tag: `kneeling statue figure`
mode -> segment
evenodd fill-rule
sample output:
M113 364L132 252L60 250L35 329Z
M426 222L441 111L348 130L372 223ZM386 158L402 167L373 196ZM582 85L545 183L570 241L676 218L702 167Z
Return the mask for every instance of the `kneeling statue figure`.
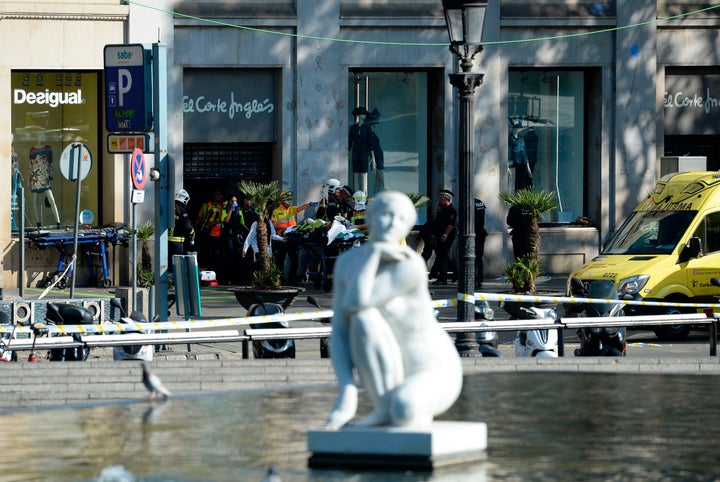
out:
M459 355L451 338L438 324L428 288L427 269L421 256L402 242L416 222L416 210L410 199L401 192L383 191L367 207L366 220L370 234L368 242L357 248L346 251L337 260L334 272L334 313L330 343L331 360L339 383L339 393L326 423L326 429L337 430L351 422L357 412L358 388L354 376L355 372L374 406L373 411L353 424L360 426L428 426L436 416L446 411L456 400L462 388L462 367Z

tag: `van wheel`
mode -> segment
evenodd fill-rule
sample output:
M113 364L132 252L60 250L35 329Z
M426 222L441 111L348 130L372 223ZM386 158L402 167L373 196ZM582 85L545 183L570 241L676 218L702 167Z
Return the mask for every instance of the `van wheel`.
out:
M654 332L658 338L663 341L678 341L686 339L691 330L691 325L687 324L681 324L677 325L670 325L658 326L653 329ZM688 313L694 313L695 309L689 308L669 307L661 314L666 314L670 315ZM682 303L689 301L684 298L681 299L667 299L663 301Z

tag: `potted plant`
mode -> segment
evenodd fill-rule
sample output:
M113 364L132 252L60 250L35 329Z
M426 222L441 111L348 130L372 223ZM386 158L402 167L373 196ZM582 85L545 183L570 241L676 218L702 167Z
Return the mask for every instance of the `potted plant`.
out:
M538 256L540 248L540 234L538 220L547 212L557 207L554 193L549 191L535 190L531 188L518 190L514 194L506 193L501 193L500 198L510 209L507 219L508 225L512 228L511 235L515 260L508 267L506 274L509 280L521 280L520 275L530 276L530 280L520 283L524 289L520 289L514 285L516 291L526 291L535 292L535 279L539 272ZM512 277L508 275L511 270Z
M282 270L276 266L270 256L269 247L268 227L266 221L270 219L273 206L279 202L280 186L278 181L262 182L247 181L243 180L238 183L238 189L248 197L252 202L259 215L260 220L257 225L256 231L258 252L256 254L258 262L256 269L252 275L252 286L235 288L234 291L236 298L241 305L247 309L256 302L258 295L266 302L282 304L285 309L302 289L295 287L281 287L281 280Z

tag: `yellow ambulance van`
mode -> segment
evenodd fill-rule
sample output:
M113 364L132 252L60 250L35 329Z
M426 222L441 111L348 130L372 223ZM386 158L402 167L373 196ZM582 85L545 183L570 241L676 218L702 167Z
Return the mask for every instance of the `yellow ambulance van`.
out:
M620 298L650 301L694 302L713 302L720 293L720 289L712 285L710 279L720 276L720 172L688 172L668 174L659 180L653 192L637 206L617 231L604 245L600 254L571 274L566 290L570 294L570 279L579 278L584 284L599 279L611 279L616 283ZM630 305L624 310L627 315L696 312L695 308L669 307L655 307ZM685 338L691 329L690 325L656 326L655 333L662 340L677 340Z

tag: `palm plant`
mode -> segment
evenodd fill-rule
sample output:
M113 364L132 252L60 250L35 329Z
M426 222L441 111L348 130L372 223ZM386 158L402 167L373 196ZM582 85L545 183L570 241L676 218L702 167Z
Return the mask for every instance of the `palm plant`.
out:
M135 231L129 230L130 235L134 234L141 243L141 261L138 265L137 276L138 285L142 287L148 287L154 283L152 263L152 259L148 242L155 233L155 226L149 221L144 225L138 226Z
M510 263L506 265L505 272L507 279L513 288L514 292L519 293L534 293L536 290L535 279L539 270L537 259L530 257L524 257L522 258L516 258Z
M413 203L415 208L419 209L426 206L430 200L428 197L417 192L410 192L405 194L410 198Z
M531 291L534 291L534 279L539 273L538 256L540 248L540 234L538 220L547 212L557 207L554 193L550 191L535 190L531 188L518 190L514 193L500 193L500 200L510 207L508 218L508 223L512 229L513 250L516 259L525 259L523 265L531 267L533 271L533 286Z
M270 217L272 208L278 201L280 190L278 181L258 182L242 180L238 184L238 189L252 201L259 215L256 234L257 239L259 267L253 275L253 286L264 288L276 288L280 286L281 272L272 262L269 252L268 229L266 222Z

